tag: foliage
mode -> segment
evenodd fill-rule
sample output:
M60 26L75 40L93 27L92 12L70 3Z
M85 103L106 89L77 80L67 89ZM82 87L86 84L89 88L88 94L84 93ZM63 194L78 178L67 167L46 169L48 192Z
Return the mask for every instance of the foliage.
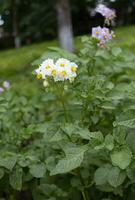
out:
M41 89L39 85L32 84L28 91L22 84L20 91L13 87L8 91L3 92L0 97L0 172L1 198L10 199L16 199L19 191L26 191L31 190L34 200L46 199L49 200L64 200L82 199L86 200L105 199L133 199L134 187L135 168L134 163L135 150L134 145L134 137L135 119L134 114L135 87L134 76L131 75L135 73L134 65L135 57L131 52L127 54L114 44L109 44L103 49L97 47L95 39L86 36L82 37L82 49L75 55L67 52L55 47L44 53L40 59L34 61L33 66L40 64L47 57L56 59L60 57L67 58L77 63L79 67L77 79L72 83L65 82L51 83L47 88Z
M56 6L56 1L54 0L48 1L50 0L43 1L45 0L26 0L22 1L20 0L16 0L18 13L18 18L19 26L18 26L21 38L23 44L27 44L33 41L42 41L46 39L51 39L57 37L56 30L56 14L55 10ZM103 20L101 15L96 15L96 18L93 18L90 14L93 8L94 9L97 2L96 0L72 0L70 2L71 6L71 10L73 22L74 31L75 35L80 35L88 33L90 29L89 27L99 23L103 26ZM121 0L113 2L109 0L105 0L101 2L103 2L108 5L118 10L117 15L118 13L118 25L123 25L134 24L135 19L134 14L135 0ZM12 24L13 24L12 19L13 13L13 1L9 0L0 0L0 13L5 22L4 27L5 32L8 32L10 36L8 39L8 43L4 40L1 41L1 46L10 47L14 44L11 41L13 29Z

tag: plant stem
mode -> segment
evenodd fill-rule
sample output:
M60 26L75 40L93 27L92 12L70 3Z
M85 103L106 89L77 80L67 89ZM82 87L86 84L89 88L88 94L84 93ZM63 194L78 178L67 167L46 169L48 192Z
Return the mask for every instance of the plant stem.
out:
M87 199L86 195L84 191L82 191L82 195L84 200L88 200Z
M80 178L80 180L82 184L82 185L84 188L81 192L82 192L83 200L90 200L90 199L87 193L87 190L85 189L85 184L83 179L80 173L80 172L79 170L79 174L78 174Z
M57 84L56 90L57 88L58 92L58 98L63 108L64 112L65 122L68 122L68 117L66 108L65 104L64 95L64 90L63 85L61 88L61 85Z
M65 119L66 122L68 122L68 118L66 109L65 102L63 100L63 95L61 101L63 107Z

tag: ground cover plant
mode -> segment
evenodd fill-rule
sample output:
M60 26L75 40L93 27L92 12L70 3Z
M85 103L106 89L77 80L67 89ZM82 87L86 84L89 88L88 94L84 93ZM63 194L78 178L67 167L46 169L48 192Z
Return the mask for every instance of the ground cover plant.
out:
M124 53L112 40L114 33L105 28L97 27L93 29L92 37L88 36L82 37L82 47L77 54L72 54L55 47L46 52L37 60L33 61L33 66L37 68L31 76L39 78L39 84L32 83L27 90L23 84L17 88L13 86L9 87L7 81L1 85L0 108L0 195L1 199L12 200L16 199L53 200L93 200L134 199L135 191L134 187L135 173L135 148L134 144L135 138L134 132L135 126L135 83L134 76L135 70L134 66L135 58L134 54L130 53Z

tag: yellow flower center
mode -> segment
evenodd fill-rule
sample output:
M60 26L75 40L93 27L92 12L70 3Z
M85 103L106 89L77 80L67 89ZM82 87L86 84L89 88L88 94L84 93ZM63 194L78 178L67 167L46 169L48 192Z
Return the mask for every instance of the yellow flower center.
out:
M41 74L37 74L36 78L37 76L37 80L38 79L42 78L42 75Z
M77 71L76 67L72 66L71 69L72 72L76 72Z
M56 70L54 68L51 73L52 73L53 76L56 76Z
M50 65L48 65L44 68L49 69L50 69Z
M66 65L63 63L61 63L60 66L63 67Z
M64 78L65 77L67 73L65 72L67 71L62 71L61 74Z
M105 35L104 38L107 39L108 37L109 36Z
M96 35L99 35L101 33L98 31L97 30Z

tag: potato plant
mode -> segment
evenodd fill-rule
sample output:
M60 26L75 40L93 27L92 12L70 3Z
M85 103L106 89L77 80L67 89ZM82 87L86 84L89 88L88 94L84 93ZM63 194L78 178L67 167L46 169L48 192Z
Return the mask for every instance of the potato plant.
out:
M135 128L135 70L134 66L135 58L133 54L128 52L124 52L114 42L99 41L99 38L84 36L82 39L82 47L80 51L74 54L65 51L58 48L52 47L39 59L33 62L33 66L41 66L36 70L37 78L44 78L45 81L40 80L37 90L33 87L31 92L16 91L12 86L9 90L1 92L0 101L0 198L6 200L25 199L32 200L101 200L130 200L134 199L135 191L134 187L135 179L135 136L134 132ZM107 29L97 29L103 33ZM70 67L65 69L60 67L66 66ZM58 59L62 57L62 63ZM110 33L106 32L111 37Z
M83 47L77 55L68 53L58 48L52 48L34 63L40 63L44 60L49 57L57 60L60 56L69 59L78 64L77 75L74 82L64 81L55 82L50 79L47 87L43 87L39 82L39 88L35 93L28 94L16 91L11 86L11 89L2 93L0 99L0 172L1 198L8 199L20 199L20 194L24 193L28 199L41 200L45 199L49 200L54 199L69 200L78 199L82 200L99 199L134 199L134 175L135 171L134 162L134 154L135 150L134 145L135 112L134 105L135 96L134 67L134 55L123 53L121 49L112 43L108 44L104 50L96 46L97 40L88 36L82 38Z

